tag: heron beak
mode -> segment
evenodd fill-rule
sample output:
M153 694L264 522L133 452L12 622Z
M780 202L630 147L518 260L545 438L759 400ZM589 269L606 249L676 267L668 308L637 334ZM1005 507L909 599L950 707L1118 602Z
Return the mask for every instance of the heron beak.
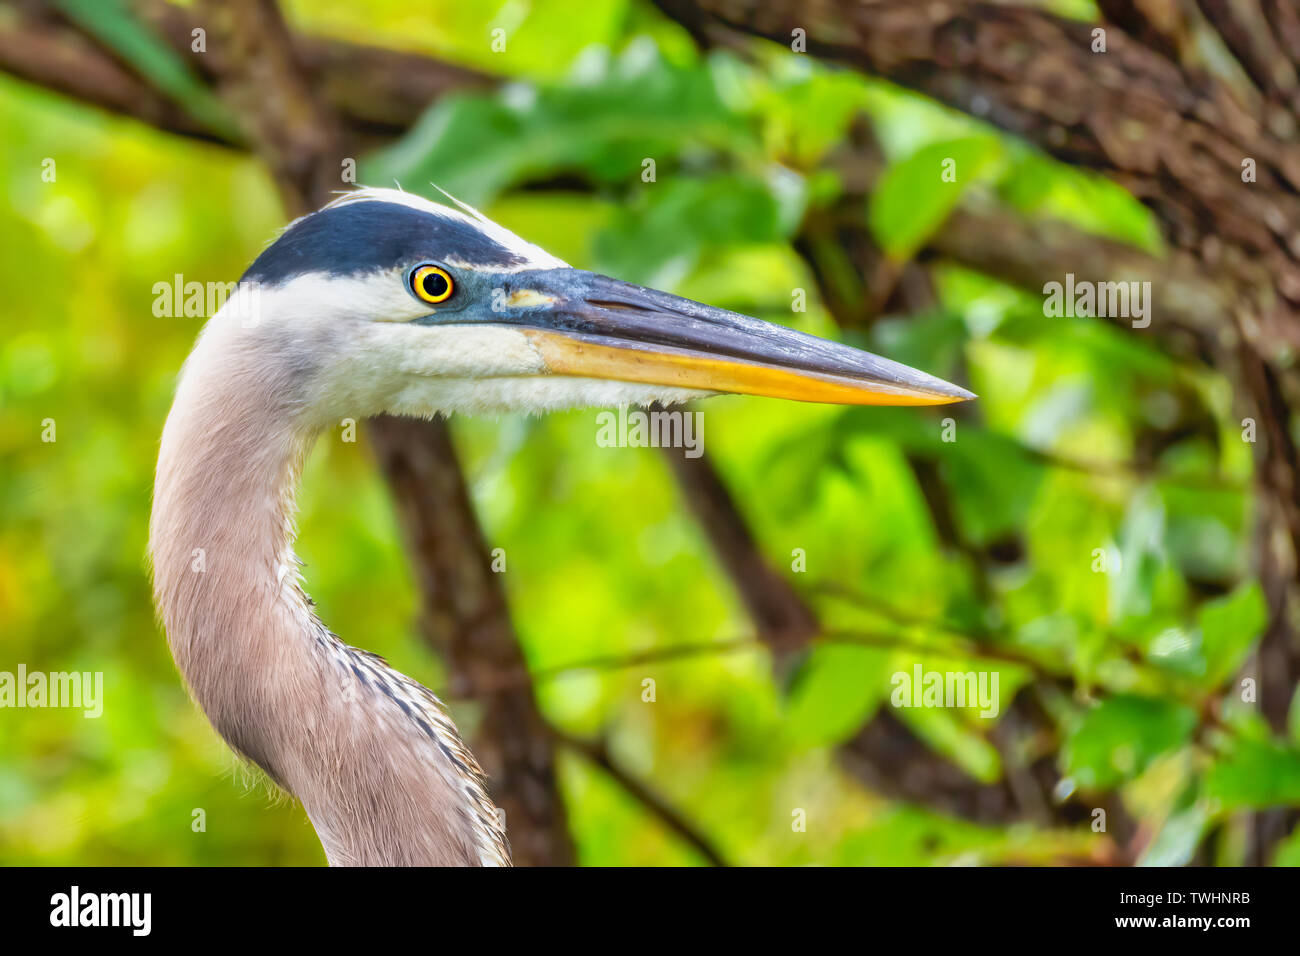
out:
M823 403L858 405L939 405L974 399L975 394L928 374L868 352L673 295L581 270L561 269L516 274L510 298L534 305L522 325L552 374L575 376Z

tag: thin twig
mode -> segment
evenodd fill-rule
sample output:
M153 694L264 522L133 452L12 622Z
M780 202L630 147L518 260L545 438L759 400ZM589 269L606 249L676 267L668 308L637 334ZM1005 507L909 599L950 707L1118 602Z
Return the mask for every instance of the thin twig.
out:
M581 755L604 772L670 830L691 846L713 866L724 867L730 866L710 841L661 796L617 763L610 754L604 738L589 740L568 733L551 725L550 730L557 742Z

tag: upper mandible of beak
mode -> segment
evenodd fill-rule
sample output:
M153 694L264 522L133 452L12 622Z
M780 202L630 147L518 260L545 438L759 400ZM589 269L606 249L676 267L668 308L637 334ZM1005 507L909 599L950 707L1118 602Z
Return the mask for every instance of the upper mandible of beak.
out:
M528 311L510 324L522 325L552 374L575 376L826 403L864 405L938 405L974 399L974 393L923 372L858 349L701 303L589 272L569 268L516 273L509 279L515 297L548 302L545 307Z

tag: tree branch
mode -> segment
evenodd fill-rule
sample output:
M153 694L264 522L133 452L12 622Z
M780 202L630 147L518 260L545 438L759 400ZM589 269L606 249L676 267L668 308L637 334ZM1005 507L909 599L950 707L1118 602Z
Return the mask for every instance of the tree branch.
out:
M239 145L205 128L183 109L163 96L94 41L68 26L44 4L21 2L0 10L0 69L18 78L121 115L132 117L163 131L203 141Z
M712 866L725 867L729 865L708 839L662 797L625 769L613 759L603 738L591 741L572 735L552 727L555 738L566 747L581 755L604 772L638 802L644 806L668 829L690 845Z
M707 455L689 459L682 448L665 447L663 451L685 500L699 522L716 556L748 611L760 638L769 648L779 662L813 638L820 628L814 614L786 578L767 562L736 503Z
M424 636L448 664L454 695L482 699L483 715L475 737L475 752L491 779L493 797L505 811L515 862L527 865L571 865L575 860L564 803L556 780L552 736L536 704L533 687L510 617L500 576L491 571L489 556L445 422L382 417L371 422L369 438L390 486L408 544L421 596L421 626ZM505 672L520 675L519 681L503 684L496 678Z
M450 92L489 90L501 81L481 72L422 55L294 32L287 38L305 81L339 117L354 141L365 145L374 140L392 139L404 133L433 102ZM211 79L220 74L227 51L215 47L202 54L191 51L191 30L208 24L207 15L160 0L133 0L133 7L164 36L200 76Z

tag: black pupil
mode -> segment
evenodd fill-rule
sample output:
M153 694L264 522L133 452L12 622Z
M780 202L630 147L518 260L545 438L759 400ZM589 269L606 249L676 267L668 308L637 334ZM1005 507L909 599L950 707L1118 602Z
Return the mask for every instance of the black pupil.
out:
M425 295L431 298L439 298L447 294L449 287L448 278L440 272L430 271L421 280L422 289Z

